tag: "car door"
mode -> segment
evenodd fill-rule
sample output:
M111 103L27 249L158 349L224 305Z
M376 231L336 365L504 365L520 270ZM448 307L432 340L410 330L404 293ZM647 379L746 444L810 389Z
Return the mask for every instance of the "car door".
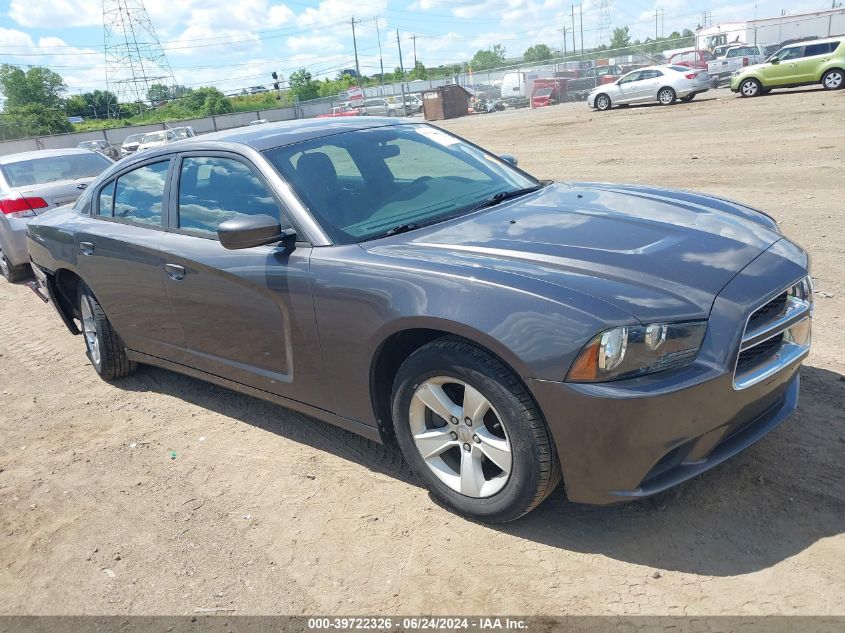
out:
M637 84L642 75L642 71L634 71L619 79L616 84L617 92L616 98L611 100L617 104L623 104L630 103L637 99Z
M803 53L804 45L788 47L783 49L776 54L777 62L771 62L763 66L760 70L760 74L763 79L766 86L770 87L783 86L798 83L799 63Z
M225 249L217 239L216 228L224 220L263 213L281 219L286 225L280 202L255 166L239 155L223 152L193 152L182 154L173 173L168 233L162 238L163 265L161 271L175 317L183 332L185 344L180 353L181 363L227 379L288 398L318 406L327 398L309 277L311 246L305 243L285 246L277 244L234 250Z
M115 329L130 349L166 359L183 344L181 332L174 319L161 274L162 260L159 245L164 234L163 211L169 179L170 159L160 157L121 172L98 187L92 194L91 215L82 222L74 237L79 274L97 298Z
M664 75L660 70L653 69L643 70L639 79L635 84L636 96L634 101L641 102L650 102L656 100L657 91L661 86L661 81Z
M812 83L820 80L821 76L821 69L826 61L830 60L832 51L836 49L837 43L825 42L823 43L809 43L805 46L803 55L798 63L798 67L797 80L803 83Z

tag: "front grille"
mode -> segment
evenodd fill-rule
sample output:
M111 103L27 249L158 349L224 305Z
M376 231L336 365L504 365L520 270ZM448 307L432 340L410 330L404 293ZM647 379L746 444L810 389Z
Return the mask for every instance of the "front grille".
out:
M809 279L800 281L760 306L749 316L738 353L734 376L734 388L743 389L768 378L804 356L809 348L810 320L812 313L812 291Z
M787 305L787 291L771 300L753 313L750 318L745 332L751 332L783 315Z
M741 374L765 362L778 352L782 345L783 341L783 335L782 333L759 344L742 351L739 355L736 371L737 374Z

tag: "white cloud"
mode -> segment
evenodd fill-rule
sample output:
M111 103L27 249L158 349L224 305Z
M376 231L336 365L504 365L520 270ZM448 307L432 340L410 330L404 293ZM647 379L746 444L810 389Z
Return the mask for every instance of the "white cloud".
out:
M18 24L25 27L60 28L102 25L102 10L100 2L94 2L90 0L11 0L9 7L9 17Z

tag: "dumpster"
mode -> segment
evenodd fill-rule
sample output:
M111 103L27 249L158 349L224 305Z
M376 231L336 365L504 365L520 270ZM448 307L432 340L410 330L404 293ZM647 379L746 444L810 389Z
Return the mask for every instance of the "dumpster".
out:
M449 119L466 116L468 112L468 98L470 94L463 87L453 84L449 84L436 89L423 92L423 109L425 121L431 121Z

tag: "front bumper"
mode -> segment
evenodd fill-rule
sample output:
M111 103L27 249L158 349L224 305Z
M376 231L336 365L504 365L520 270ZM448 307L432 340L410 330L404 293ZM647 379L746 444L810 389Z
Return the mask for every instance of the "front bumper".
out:
M547 421L559 454L568 497L577 503L604 504L645 497L665 490L714 467L754 443L786 419L797 406L800 380L798 371L806 354L785 358L779 369L745 385L734 384L734 373L748 316L774 295L808 275L808 261L804 251L783 239L764 252L732 280L715 299L708 323L708 330L696 361L683 368L616 382L581 384L532 379L527 381Z
M773 380L740 392L733 390L730 374L696 384L702 375L690 375L689 386L668 391L665 385L650 385L644 388L630 388L607 385L585 385L532 381L532 389L545 410L575 413L576 423L562 423L560 418L550 417L549 422L562 464L567 495L574 503L605 504L646 497L661 492L716 466L754 443L786 419L797 406L800 379L798 362L779 372Z

